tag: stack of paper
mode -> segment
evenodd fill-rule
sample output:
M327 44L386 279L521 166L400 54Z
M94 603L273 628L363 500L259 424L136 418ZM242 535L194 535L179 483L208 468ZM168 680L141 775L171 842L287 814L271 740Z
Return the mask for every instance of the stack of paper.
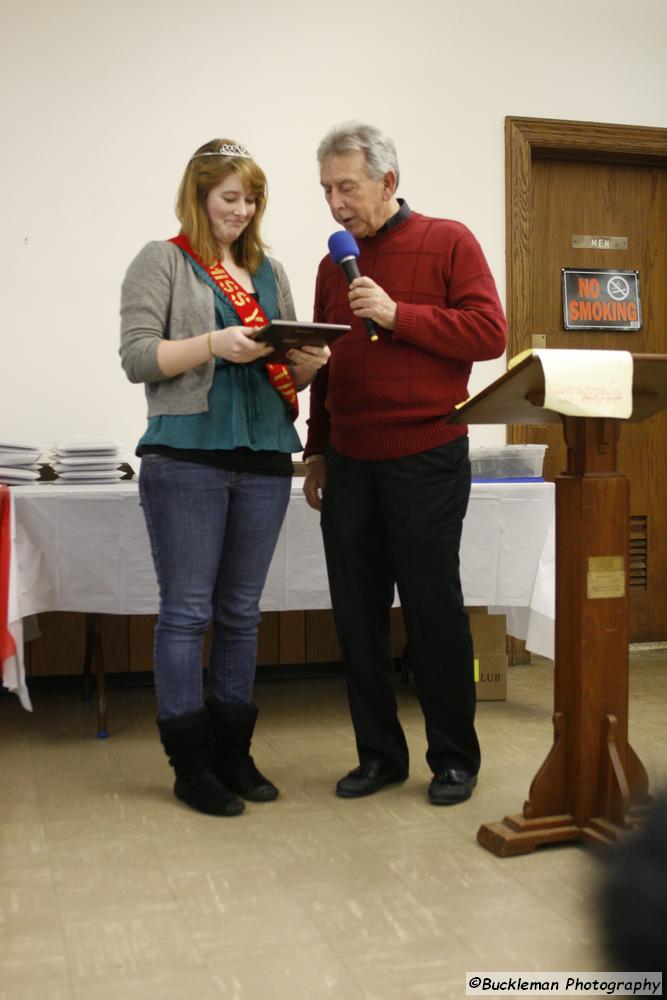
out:
M43 444L27 439L15 439L0 437L0 483L5 483L9 485L17 485L31 483L40 480L40 466L38 462L44 448Z
M56 445L52 468L57 474L56 483L64 484L105 483L115 483L123 478L125 472L121 469L120 444L115 439L106 437L92 438L77 437L61 440Z

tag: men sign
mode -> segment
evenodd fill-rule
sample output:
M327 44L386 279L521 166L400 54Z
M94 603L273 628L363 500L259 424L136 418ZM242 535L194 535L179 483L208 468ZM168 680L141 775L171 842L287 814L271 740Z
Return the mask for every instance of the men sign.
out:
M639 286L639 275L637 271L608 269L603 270L563 268L562 272L563 278L563 309L565 330L585 329L589 330L598 329L626 331L640 330L642 326Z

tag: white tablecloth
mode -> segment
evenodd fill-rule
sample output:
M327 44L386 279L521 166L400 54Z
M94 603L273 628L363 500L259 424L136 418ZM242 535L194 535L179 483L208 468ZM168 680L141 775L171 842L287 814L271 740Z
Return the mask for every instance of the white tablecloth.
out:
M13 511L12 570L10 578L10 625L18 638L23 617L51 610L119 614L151 614L158 610L158 594L136 482L124 482L111 485L68 486L49 484L16 487L11 490ZM554 589L553 533L554 487L552 483L529 483L474 483L464 527L461 554L462 585L467 606L484 606L508 614L508 633L528 640L529 650L553 657ZM318 515L307 506L299 480L294 480L292 495L261 602L262 611L328 608L330 604ZM4 682L30 707L21 665L14 683Z

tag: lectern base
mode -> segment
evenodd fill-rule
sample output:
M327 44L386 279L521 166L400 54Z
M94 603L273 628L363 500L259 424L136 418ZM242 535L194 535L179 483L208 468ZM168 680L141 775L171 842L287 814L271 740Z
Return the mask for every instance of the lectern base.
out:
M478 830L477 839L481 845L498 856L503 857L515 856L532 852L536 847L563 842L583 841L600 845L610 845L620 839L627 830L614 824L602 817L590 819L585 826L579 826L572 816L564 815L527 819L520 815L507 816L502 822L483 824Z

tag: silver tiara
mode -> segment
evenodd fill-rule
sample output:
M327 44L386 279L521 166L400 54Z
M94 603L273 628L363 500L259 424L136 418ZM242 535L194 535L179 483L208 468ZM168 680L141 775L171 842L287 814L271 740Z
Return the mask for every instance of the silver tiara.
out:
M203 152L195 153L192 158L203 156L221 155L231 157L252 158L252 155L244 145L236 143L222 143L218 151Z

